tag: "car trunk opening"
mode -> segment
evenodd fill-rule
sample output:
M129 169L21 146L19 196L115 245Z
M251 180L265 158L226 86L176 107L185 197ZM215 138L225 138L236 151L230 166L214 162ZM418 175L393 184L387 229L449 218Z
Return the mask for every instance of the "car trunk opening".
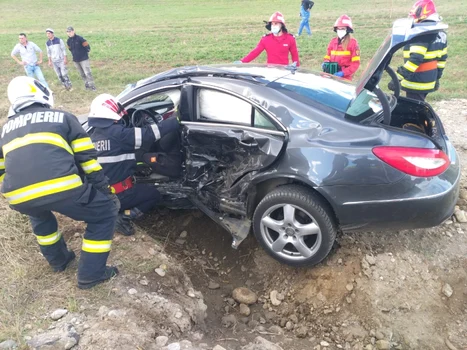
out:
M446 152L446 144L444 136L444 129L440 120L434 111L428 104L410 100L406 98L400 97L398 100L396 105L391 114L391 122L390 126L404 129L405 130L411 132L421 133L427 136L441 149Z

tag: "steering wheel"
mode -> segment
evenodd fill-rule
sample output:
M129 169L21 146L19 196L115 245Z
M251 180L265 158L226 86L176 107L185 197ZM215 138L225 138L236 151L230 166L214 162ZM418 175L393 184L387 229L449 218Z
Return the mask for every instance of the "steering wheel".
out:
M158 113L154 112L154 115L153 113L143 109L135 109L131 116L130 121L131 125L135 127L144 127L145 125L152 124L148 119L152 120L154 124L158 124L159 121L157 117L162 118Z
M390 77L394 85L394 96L399 99L401 88L400 82L394 70L388 65L385 69L388 74Z

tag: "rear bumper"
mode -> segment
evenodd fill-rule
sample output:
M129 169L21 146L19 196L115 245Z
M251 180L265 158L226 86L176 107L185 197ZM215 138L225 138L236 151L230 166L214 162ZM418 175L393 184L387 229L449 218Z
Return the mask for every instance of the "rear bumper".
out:
M338 203L334 202L333 206L338 220L343 231L415 229L437 226L451 216L453 212L458 199L460 182L460 166L455 150L450 145L449 155L451 160L451 165L440 177L422 178L406 176L396 183L387 185L342 187L338 189L334 186L320 188L327 198L339 199Z

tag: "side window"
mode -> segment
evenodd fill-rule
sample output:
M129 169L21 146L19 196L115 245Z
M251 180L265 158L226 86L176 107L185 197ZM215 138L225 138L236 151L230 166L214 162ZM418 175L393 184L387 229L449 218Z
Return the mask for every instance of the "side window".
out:
M277 130L277 129L271 121L263 113L256 109L255 108L254 115L254 127L272 130Z
M250 103L231 95L213 90L205 89L200 89L198 92L198 121L204 121L223 122L228 123L239 124L247 126L252 126L251 120L253 115L254 121L253 126L259 128L272 130L276 130L276 128L269 118L260 111L253 107Z
M146 110L160 113L164 113L168 111L173 109L179 105L181 93L179 89L171 89L173 90L160 91L145 97L133 103L126 107L127 110L134 109L142 109Z
M222 122L226 123L241 124L247 126L251 126L252 112L253 108L249 103L234 96L213 90L207 89L200 89L198 92L198 120L203 121Z

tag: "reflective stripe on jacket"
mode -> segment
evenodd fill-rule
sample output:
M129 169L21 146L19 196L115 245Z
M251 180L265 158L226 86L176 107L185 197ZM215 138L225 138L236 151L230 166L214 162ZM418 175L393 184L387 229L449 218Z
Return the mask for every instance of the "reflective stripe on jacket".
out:
M75 116L65 112L51 109L36 105L31 105L8 119L7 123L3 126L0 141L0 174L3 180L2 193L11 205L29 202L34 206L39 206L67 198L72 190L80 187L83 183L82 176L86 176L91 183L100 183L105 182L103 171L97 160L97 155L90 138L83 129Z
M335 36L330 42L327 49L327 53L324 58L324 62L337 62L341 68L341 69L344 74L344 78L351 80L354 74L358 69L360 65L360 51L358 43L356 39L352 37L350 40L346 49L344 49L339 38Z
M404 65L398 68L398 75L401 80L401 88L405 91L411 92L426 93L435 91L436 81L441 78L447 59L447 36L445 32L421 36L417 41L405 46L403 51L404 59Z
M128 127L120 121L115 123L106 119L98 118L89 118L88 122L94 129L91 133L91 138L98 155L98 161L102 166L106 175L109 179L110 184L114 184L123 180L133 175L137 165L136 161L135 152L140 149L149 150L152 144L167 133L179 127L178 121L174 118L170 118L158 124L148 125L142 128L136 127Z

